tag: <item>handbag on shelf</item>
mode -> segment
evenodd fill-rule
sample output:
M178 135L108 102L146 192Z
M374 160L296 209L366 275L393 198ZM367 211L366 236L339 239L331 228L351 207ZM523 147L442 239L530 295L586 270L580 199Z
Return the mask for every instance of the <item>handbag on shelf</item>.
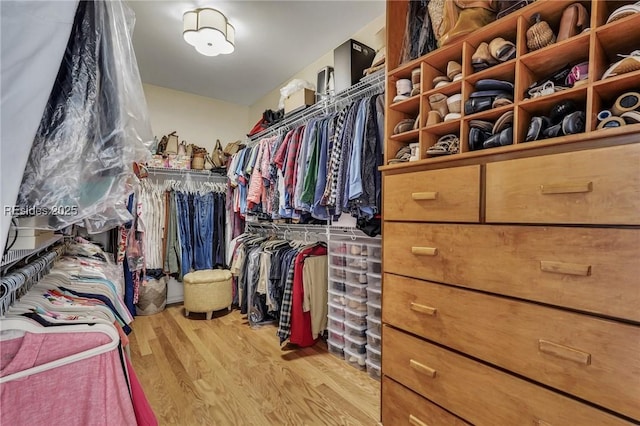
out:
M164 151L164 154L178 154L179 144L179 138L176 131L175 131L167 135L167 143L166 147Z
M446 45L494 21L496 16L496 10L497 4L496 0L453 0L445 2L442 22L439 28L438 35L438 41L440 46Z
M218 139L212 152L211 157L213 164L216 168L220 168L225 167L226 161L226 156L222 148L220 140Z
M235 154L245 147L244 143L243 145L239 140L237 141L231 142L229 143L225 146L223 151L226 156L231 156Z

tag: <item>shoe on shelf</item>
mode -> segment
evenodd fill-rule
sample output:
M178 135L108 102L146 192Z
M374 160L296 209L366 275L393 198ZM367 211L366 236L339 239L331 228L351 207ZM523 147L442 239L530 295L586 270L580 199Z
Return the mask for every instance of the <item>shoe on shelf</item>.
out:
M403 119L394 127L393 134L395 135L409 131L414 129L413 128L415 123L415 119Z
M492 57L501 62L505 62L515 58L516 54L516 48L515 44L510 41L504 39L498 36L489 43L489 50Z
M440 155L446 155L457 154L459 151L459 138L454 134L448 134L441 137L432 147L428 148L427 153L429 155L439 156Z
M446 85L450 83L452 81L446 76L440 75L442 76L438 76L433 79L433 86L434 88L438 88Z
M439 112L442 117L446 116L449 112L447 105L447 96L440 93L436 93L428 97L431 110L435 110Z
M457 76L460 75L461 76L462 71L462 67L458 62L454 61L449 61L447 67L447 76L449 80L454 81Z
M411 148L407 145L408 146L403 146L396 154L395 158L392 159L387 162L390 164L395 164L409 161L411 156Z
M635 111L628 111L623 113L620 117L623 118L627 125L628 124L636 124L640 123L640 112L633 110Z
M607 24L623 18L640 12L640 1L633 4L624 5L618 8L611 13L608 18L606 22Z
M574 3L569 6L563 11L560 22L557 38L557 42L560 42L576 35L582 32L589 27L589 14L586 8L580 3Z
M495 135L501 132L508 127L510 127L513 125L514 115L514 111L507 111L498 118L495 123L492 129L492 133Z
M472 56L472 66L476 72L489 68L499 63L491 54L489 50L489 44L483 41L478 47Z
M620 116L624 113L630 111L640 111L640 92L626 92L619 96L616 100L614 104L611 109L611 113L616 116Z
M607 78L631 72L635 71L640 70L640 50L635 50L628 55L624 55L618 54L622 59L618 61L613 64L606 70L601 78L603 80Z
M536 116L532 117L527 133L525 140L525 142L530 142L545 138L543 133L546 129L551 123L550 119L545 116Z

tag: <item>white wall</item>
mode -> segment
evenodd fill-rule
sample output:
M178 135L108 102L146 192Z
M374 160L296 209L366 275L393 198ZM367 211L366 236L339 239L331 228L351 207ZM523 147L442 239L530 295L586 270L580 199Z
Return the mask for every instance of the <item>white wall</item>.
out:
M247 128L251 129L262 116L263 112L268 109L277 110L280 97L280 88L284 86L291 80L295 78L303 79L311 83L315 86L317 78L317 72L326 66L334 66L333 49L321 57L283 82L271 92L266 95L251 106L249 112L249 124ZM385 26L386 15L384 13L350 37L376 50L383 46L384 42L384 37L380 37L379 31Z
M192 143L205 148L210 152L215 145L216 139L220 139L223 146L238 139L243 140L248 130L247 125L249 108L244 106L153 85L145 84L143 86L149 112L152 130L155 136L159 138L175 130L179 136L180 141L185 140L187 144Z

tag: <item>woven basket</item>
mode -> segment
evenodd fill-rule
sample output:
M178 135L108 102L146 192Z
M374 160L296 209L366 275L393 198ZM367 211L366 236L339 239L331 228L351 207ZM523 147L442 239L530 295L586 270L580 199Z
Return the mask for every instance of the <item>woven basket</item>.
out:
M194 156L191 163L191 168L197 170L203 170L204 168L205 162L204 155L198 154L194 154Z
M556 37L552 30L547 22L541 20L540 14L536 14L531 18L534 23L526 32L527 40L527 46L531 52L532 51L543 48L556 42Z
M152 315L161 312L165 309L167 300L167 287L165 277L147 280L147 282L139 287L139 293L138 302L136 305L136 315Z

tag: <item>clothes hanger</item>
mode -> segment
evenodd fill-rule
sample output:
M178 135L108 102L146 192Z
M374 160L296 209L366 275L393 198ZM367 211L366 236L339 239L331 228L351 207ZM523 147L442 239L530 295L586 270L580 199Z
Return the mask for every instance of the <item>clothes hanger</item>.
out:
M83 325L65 325L57 327L44 327L29 319L20 317L0 319L0 335L10 330L29 333L42 334L79 333L97 332L105 334L109 337L109 342L87 350L30 368L15 373L0 377L0 384L15 380L76 362L109 352L117 348L120 342L120 337L115 327L105 324Z

